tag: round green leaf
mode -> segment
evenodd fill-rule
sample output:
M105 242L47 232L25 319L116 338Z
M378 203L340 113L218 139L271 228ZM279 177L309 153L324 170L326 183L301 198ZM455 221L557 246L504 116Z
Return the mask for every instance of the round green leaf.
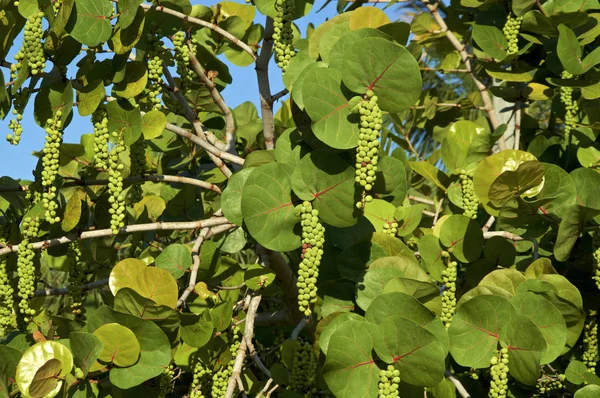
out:
M575 393L574 398L594 398L599 396L600 394L600 386L596 385L588 385L581 389L580 389Z
M350 312L348 313L341 313L337 314L333 317L326 318L328 319L333 318L328 322L326 326L319 335L319 345L322 352L327 356L329 344L331 338L336 331L342 329L342 325L348 322L365 322L365 318L355 313ZM321 322L318 324L321 325Z
M127 367L132 365L137 362L140 354L140 346L135 334L129 329L116 323L110 323L101 326L93 332L93 335L99 338L102 343L102 350L98 358L100 360L109 363L113 363L118 366L123 367Z
M442 271L444 271L446 267L443 261L442 253L444 250L440 245L439 238L432 234L423 236L419 241L418 246L419 253L424 262L425 262L426 268L432 278L438 282L442 282Z
M356 115L350 113L347 99L342 91L341 85L342 77L339 71L329 68L312 68L307 72L302 85L302 97L306 111L312 120L312 129L317 138L332 148L341 149L347 149L356 147L358 140L358 124Z
M142 296L152 300L158 304L167 306L171 308L175 308L178 298L178 290L175 278L167 270L155 267L148 267L143 261L131 258L120 261L114 266L109 277L109 287L114 296L122 288L130 288Z
M344 64L344 54L347 48L348 48L358 40L369 37L377 37L389 40L389 37L384 33L378 29L366 28L355 30L353 30L342 35L335 43L329 54L329 67L338 69L339 71L343 70Z
M509 301L501 297L486 295L482 295L470 299L459 307L448 330L450 341L450 352L455 361L462 366L477 368L489 368L491 356L497 354L500 329L513 318L517 316L516 311Z
M73 354L75 367L76 366L81 369L84 375L87 375L91 367L96 361L102 351L103 347L102 343L99 338L90 333L80 332L73 332L69 334L69 342Z
M442 143L441 154L445 165L451 170L455 172L461 169L466 169L468 165L477 163L489 153L491 140L490 135L486 130L475 123L467 120L460 120L450 126Z
M142 133L142 118L139 109L134 107L129 103L122 100L118 100L109 102L106 107L107 109L109 124L108 125L109 131L118 133L124 135L124 140L126 145L130 145L137 141Z
M492 286L500 288L508 292L509 296L514 296L517 292L519 285L526 280L526 277L520 272L513 269L498 269L488 274L479 282L479 286Z
M473 182L475 192L488 213L495 216L499 215L499 209L492 204L489 197L489 192L495 180L505 171L514 171L523 163L538 160L530 153L517 150L505 150L487 157L480 162L474 173ZM526 195L539 193L543 187L543 183L527 194Z
M166 126L167 122L167 118L164 113L157 110L153 110L146 113L142 117L142 130L144 139L149 140L159 137L163 132Z
M168 338L159 327L150 321L143 320L137 317L116 312L107 306L102 306L88 316L88 331L93 333L98 328L104 324L111 323L117 323L131 330L137 338L140 348L140 355L138 361L132 366L124 368L114 367L110 370L109 378L111 383L121 389L126 389L134 387L163 373L171 361L171 346Z
M495 208L500 208L510 200L516 197L533 192L538 193L541 189L537 189L538 186L543 185L545 172L543 164L537 161L526 161L518 166L516 170L507 170L501 173L493 182L488 193L489 200Z
M88 0L75 0L75 2L70 21L66 28L70 35L78 41L89 47L95 47L102 43L106 42L111 36L112 32L112 26L109 18L114 10L112 3L108 1Z
M326 151L313 151L301 159L299 166L299 180L294 178L292 185L296 194L303 200L311 200L314 208L319 211L319 217L325 223L340 228L349 227L355 224L357 220L357 215L355 209L355 173L352 167L337 155Z
M43 341L35 344L25 351L16 369L16 382L19 389L25 397L46 397L50 398L56 396L61 389L64 377L71 372L73 365L73 358L68 348L59 342L53 341ZM55 378L56 385L46 378L48 372L52 373ZM38 390L36 391L29 391L33 385ZM32 395L37 392L44 392L44 395ZM47 390L50 385L55 387L51 390ZM45 369L38 376L38 370ZM46 365L51 360L50 364ZM35 385L32 383L36 381Z
M468 263L477 260L481 254L484 243L483 234L479 225L476 221L462 215L451 215L443 224L440 233L440 242L447 248L454 248L452 253L459 262Z
M186 270L190 268L192 264L192 259L190 250L185 245L179 244L171 244L165 248L155 260L157 267L164 269L170 272L176 280L184 275Z
M383 232L383 226L386 224L390 224L396 221L394 217L396 210L395 206L386 201L378 199L374 199L374 200L365 204L364 215L369 221L373 226L377 232Z
M565 371L564 375L565 375L567 381L575 385L579 385L584 384L585 380L585 375L587 371L588 373L587 367L583 362L576 360L571 360Z
M349 21L350 27L353 31L362 28L376 28L383 25L390 23L390 20L386 14L381 9L374 7L361 7L353 11Z
M54 391L58 384L58 377L61 373L62 363L57 359L50 359L37 370L29 388L29 395L32 397L46 397Z
M147 85L148 79L148 71L146 66L143 62L135 61L133 62L127 62L125 66L125 79L117 83L113 87L113 93L117 96L127 99L132 98L143 92Z
M540 362L542 355L546 348L546 343L541 331L526 315L519 314L504 324L500 331L500 341L503 347L508 348L510 365L509 368L509 374L516 380L522 383L532 386L536 384L540 374Z
M294 207L291 197L291 171L287 165L272 163L256 167L247 178L243 188L241 204L243 218L249 232L260 244L269 249L279 251L292 251L300 245L299 236L294 233L294 227L299 220L294 213Z
M231 222L237 225L242 225L243 222L241 204L243 188L247 178L254 169L242 169L231 176L226 188L223 192L221 198L221 207L226 218Z
M344 68L343 81L350 90L361 94L372 89L379 98L378 104L383 111L395 113L409 109L419 99L422 84L421 75L417 62L412 54L404 48L397 44L388 40L380 38L365 38L352 44L344 53Z
M567 330L565 321L561 313L556 307L543 297L534 293L527 292L515 295L510 301L520 314L527 316L540 330L546 343L546 350L544 351L540 360L540 364L546 364L552 362L561 355L567 340Z
M417 323L401 316L395 316L387 317L378 327L378 332L375 336L374 347L378 357L387 363L393 363L396 368L400 370L402 380L413 385L428 387L435 387L444 377L445 366L444 361L446 354L440 341L435 335Z
M244 276L244 280L246 284L250 289L254 290L258 290L266 287L273 283L277 275L270 269L266 268L258 264L254 264L246 269Z
M322 369L323 375L328 387L335 396L340 397L371 398L378 394L379 370L371 354L373 347L373 341L377 334L376 326L367 322L352 322L344 322L344 327L336 330L331 337L328 345L326 361Z

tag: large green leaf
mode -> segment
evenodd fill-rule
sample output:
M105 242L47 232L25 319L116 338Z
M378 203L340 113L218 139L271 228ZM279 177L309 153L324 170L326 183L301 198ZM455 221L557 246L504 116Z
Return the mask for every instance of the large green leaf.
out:
M486 295L481 295L471 299L460 306L455 315L448 331L450 339L450 352L455 361L462 366L477 368L489 368L491 357L496 354L501 328L518 314L509 301L501 297Z
M74 365L81 369L84 375L85 376L98 358L103 348L101 340L92 334L83 332L72 332L69 336L69 340L74 359Z
M107 323L117 323L131 330L137 338L140 346L140 353L139 360L132 366L124 368L113 367L110 371L109 377L112 384L120 388L125 389L134 387L161 374L171 361L171 352L169 340L159 327L152 322L143 320L133 316L115 312L107 306L102 306L88 316L88 331L92 333L98 328Z
M66 28L70 35L83 44L90 47L95 47L107 41L110 37L112 33L112 26L109 19L114 9L112 3L108 0L75 0L74 7L68 24Z
M482 159L486 157L490 149L490 134L484 129L475 123L467 120L460 120L450 126L442 143L441 154L443 162L450 170L459 171L462 169L466 169L469 164L476 164Z
M16 382L20 390L25 397L31 397L33 392L29 388L34 387L40 391L44 389L44 397L50 398L56 396L62 387L63 381L56 378L62 379L71 372L73 365L73 358L71 353L65 345L55 341L42 341L33 345L24 352L16 370ZM45 390L46 386L40 385L39 380L43 375L38 376L38 383L34 386L33 383L39 370L50 361L52 361L50 366L52 371L56 371L52 390ZM51 383L47 378L46 384Z
M285 164L271 163L257 167L247 178L243 188L241 207L244 221L250 234L262 245L269 249L279 251L290 251L300 246L300 237L294 233L294 226L300 221L295 215L291 195L291 169Z
M351 114L347 99L342 91L342 73L334 69L314 68L306 73L302 87L302 97L306 111L312 120L312 128L315 135L322 141L331 147L339 149L347 149L355 147L358 143L358 123L356 115Z
M483 234L479 225L474 220L462 215L452 215L442 223L440 234L440 243L447 248L452 248L452 254L458 261L466 263L472 262L478 259L481 254L484 243Z
M35 97L34 116L36 123L42 127L46 127L48 119L54 119L58 111L62 112L60 119L64 128L72 111L74 96L72 85L70 81L66 82L56 82L43 87Z
M171 244L165 248L155 260L157 267L164 269L170 272L176 280L184 275L187 270L192 266L192 259L190 250L185 246L181 244Z
M113 309L121 313L133 315L144 320L150 320L160 327L168 337L174 337L180 324L178 312L172 308L162 305L156 304L153 300L143 297L135 291L129 288L121 288L117 293L114 299Z
M473 38L478 45L490 56L498 60L502 60L507 57L508 42L503 33L500 29L494 26L484 25L475 23L473 27Z
M582 48L573 30L564 24L560 24L558 27L559 33L557 48L557 54L562 64L567 71L576 76L585 73L600 62L600 48L596 48L582 60Z
M538 160L530 153L518 150L505 150L487 157L481 161L475 170L473 180L473 184L475 192L488 213L495 216L499 215L499 208L494 206L491 202L489 195L490 189L497 178L505 171L515 171L523 163ZM543 183L533 189L526 192L521 193L521 196L529 197L539 193L543 187Z
M545 364L550 363L561 355L567 340L567 330L565 321L561 313L556 307L543 297L530 292L526 292L515 295L511 301L519 313L526 316L538 327L542 334L546 343L546 348L541 357L540 364Z
M488 196L493 206L500 208L511 199L531 190L535 188L544 182L545 170L543 164L537 161L528 161L519 165L515 171L507 170L500 174L493 182L488 193Z
M371 398L378 394L379 370L371 353L374 347L374 341L378 332L377 327L369 322L343 322L344 327L337 329L330 338L327 351L326 361L322 370L324 379L332 393L339 398Z
M226 188L223 192L221 198L221 206L224 214L230 222L239 225L243 222L241 205L243 188L247 178L254 169L250 168L248 169L242 169L231 176Z
M401 46L391 41L381 38L368 37L357 41L348 47L344 53L343 81L345 85L353 91L359 93L365 93L369 90L373 90L378 97L378 104L383 111L394 113L406 110L415 104L421 93L422 82L418 64L411 53Z
M546 349L546 343L543 335L539 328L525 315L519 314L504 324L500 331L500 341L503 347L509 348L509 373L516 381L529 385L535 385L540 375L540 363L543 353Z
M138 108L136 108L124 100L119 100L117 101L112 101L107 104L108 122L109 120L108 127L110 132L116 132L119 134L123 134L125 143L126 145L130 145L138 140L142 133L142 117Z
M389 317L378 325L378 332L375 337L374 346L377 356L387 363L392 363L401 373L402 380L413 385L428 387L436 386L444 377L445 366L444 361L446 354L440 341L435 335L417 323L401 316L396 315Z
M109 282L109 286L114 296L121 288L130 288L142 296L152 300L158 304L167 306L174 309L178 299L178 290L175 278L167 270L155 267L148 267L143 261L133 258L129 258L121 261L114 266L110 274Z
M117 366L122 367L127 367L132 365L137 362L140 354L140 346L135 334L129 329L116 323L107 323L96 329L93 333L102 343L102 350L97 358L104 362L113 363Z
M583 229L585 224L600 214L600 210L588 208L578 205L574 205L569 207L564 211L562 219L560 223L556 240L553 250L555 256L558 261L566 261L569 257L573 248Z
M358 215L355 209L355 173L353 168L339 156L333 153L325 151L313 151L302 158L294 175L295 177L292 183L295 192L300 199L313 201L313 207L319 211L319 216L324 223L340 228L349 227L355 224Z

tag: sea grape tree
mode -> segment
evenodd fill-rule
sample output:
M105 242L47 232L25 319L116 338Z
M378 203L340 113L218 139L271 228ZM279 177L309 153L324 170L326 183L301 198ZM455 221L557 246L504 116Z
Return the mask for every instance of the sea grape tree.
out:
M3 176L0 185L0 395L10 397L374 397L600 397L600 379L597 375L600 265L600 147L597 138L600 127L600 3L595 0L425 0L385 5L338 1L336 17L301 30L297 21L316 11L311 0L251 0L246 3L224 1L211 7L184 0L0 0L0 117L7 120L7 144L20 145L24 135L37 137L39 150L31 179ZM224 90L256 91L256 101L230 108ZM256 69L256 86L230 72L231 65ZM90 121L77 142L68 142L64 133L80 129L85 118ZM274 79L282 80L285 90L272 92Z

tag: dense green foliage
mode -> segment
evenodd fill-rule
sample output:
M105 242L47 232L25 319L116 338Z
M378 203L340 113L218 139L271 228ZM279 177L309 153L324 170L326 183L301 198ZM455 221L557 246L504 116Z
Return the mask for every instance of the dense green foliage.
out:
M598 369L598 312L600 301L600 144L597 139L600 128L600 2L585 0L460 0L390 5L387 11L358 2L338 1L338 16L302 32L294 22L313 11L311 0L255 0L207 7L184 0L145 2L141 0L0 0L0 52L6 73L0 74L0 118L10 118L8 143L18 145L24 134L39 138L38 162L31 181L0 177L0 397L282 397L407 398L600 396ZM258 110L250 101L230 109L222 89L255 90L250 81L233 81L230 65L256 69ZM77 143L63 142L64 134L79 127L84 117L92 123ZM270 80L282 78L285 91L271 93ZM38 124L42 133L23 130L22 119ZM399 21L388 18L397 8L404 13Z

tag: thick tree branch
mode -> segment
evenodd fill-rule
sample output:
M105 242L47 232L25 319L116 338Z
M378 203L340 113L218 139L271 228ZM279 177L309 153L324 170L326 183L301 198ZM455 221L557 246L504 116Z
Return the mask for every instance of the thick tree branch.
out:
M153 182L162 182L186 184L208 189L220 194L221 190L217 185L193 178L181 176L163 175L144 175L142 176L135 176L124 178L123 181L124 185L132 184L146 181ZM102 179L72 179L64 178L67 180L62 186L63 188L77 186L91 186L108 185L109 181ZM9 192L28 191L29 186L0 186L0 192Z
M273 111L273 103L272 99L269 78L269 72L268 68L272 53L273 43L272 34L273 36L273 19L267 16L266 21L263 42L259 57L256 60L256 64L255 68L257 76L260 98L261 114L263 126L263 133L265 141L265 146L267 150L274 149L275 145L275 131Z
M462 44L454 34L448 27L445 21L441 15L438 9L437 3L433 4L428 0L422 0L443 32L454 47L459 53L464 64L475 85L480 92L484 105L484 109L487 113L489 119L493 129L496 130L500 124L498 120L490 97L488 92L488 88L480 81L472 65L471 60L466 50L466 46ZM500 150L506 149L506 144L504 139L502 136L498 142Z
M210 219L190 222L160 222L132 225L127 226L120 229L117 235L123 235L138 232L165 230L193 230L208 227L224 225L231 225L225 217L215 217ZM92 230L37 242L32 243L34 249L45 249L49 247L65 244L79 240L113 236L112 230L108 228L109 229ZM13 252L19 251L19 245L11 245L0 250L0 256Z
M140 6L147 11L151 9L160 12L177 17L183 20L183 21L199 25L207 28L215 32L234 43L254 59L257 59L253 49L230 33L221 28L217 25L203 20L191 17L183 13L165 7L161 5L151 4L141 4Z

